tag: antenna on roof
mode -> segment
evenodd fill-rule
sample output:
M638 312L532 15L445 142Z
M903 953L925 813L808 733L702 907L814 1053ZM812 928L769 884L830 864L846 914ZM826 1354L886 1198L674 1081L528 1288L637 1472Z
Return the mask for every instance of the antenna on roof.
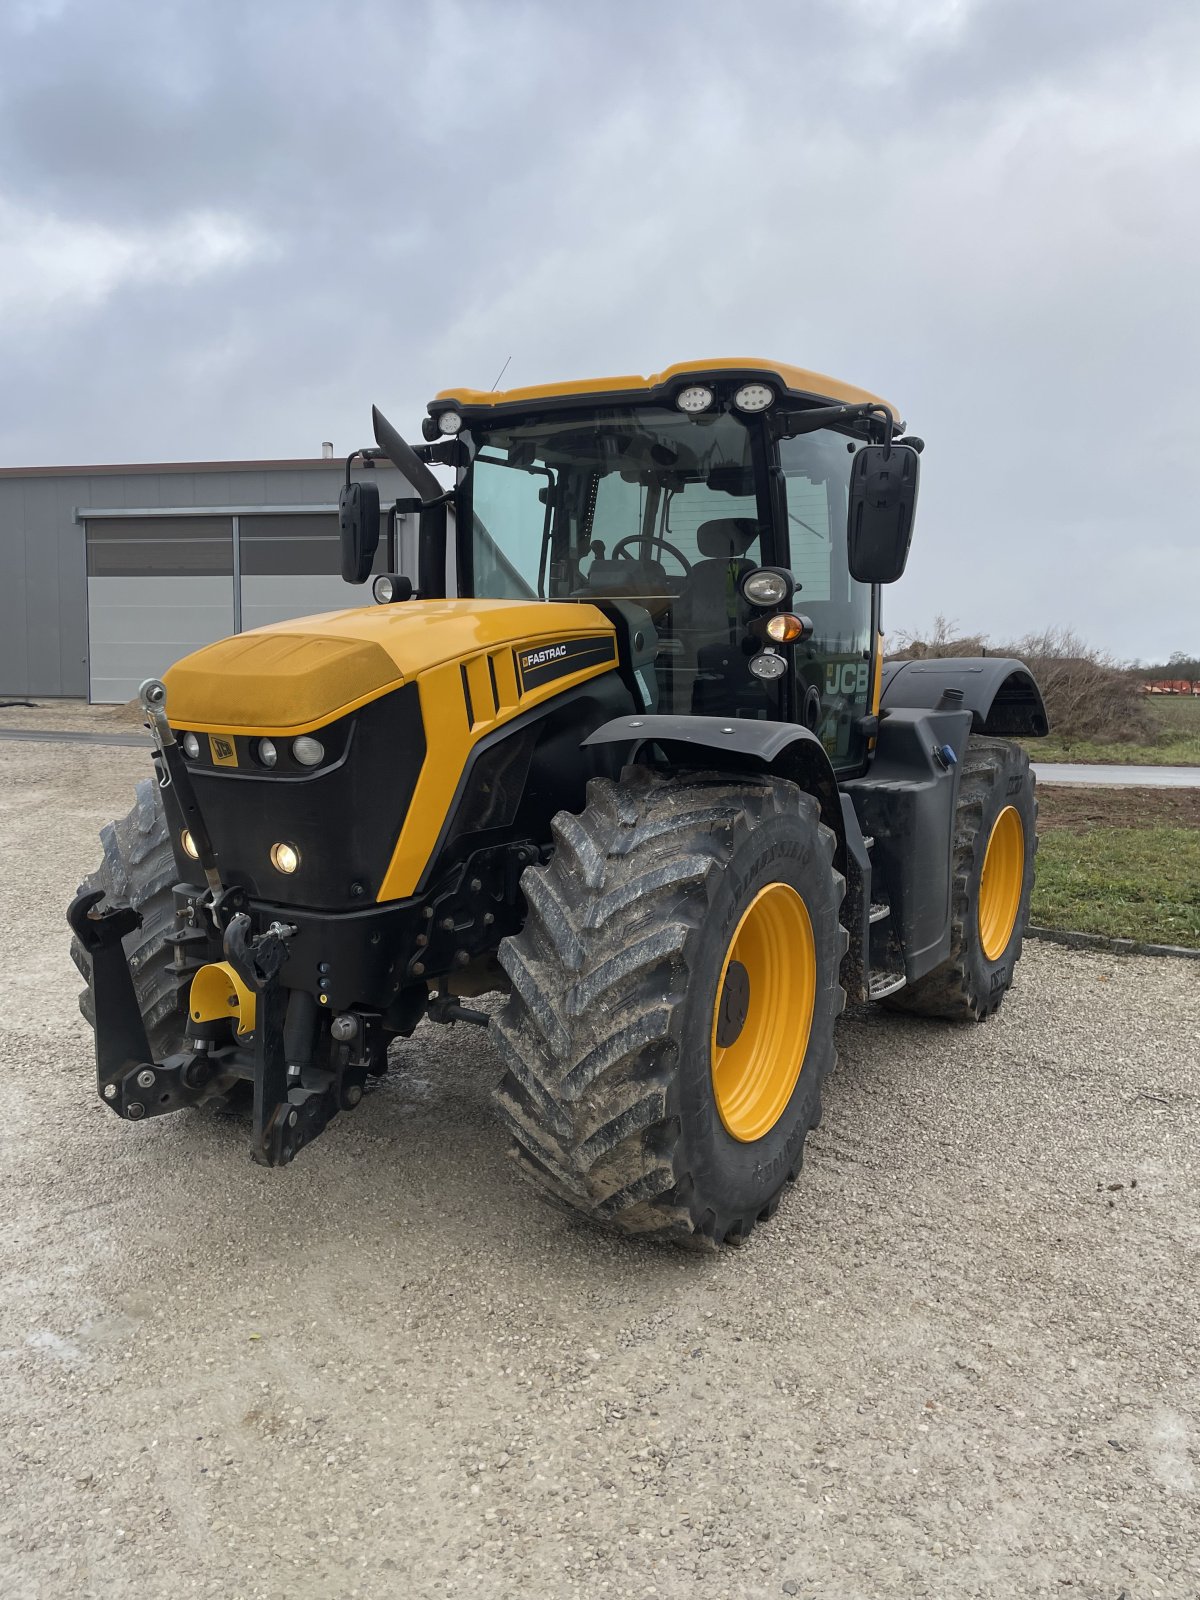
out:
M511 353L503 365L494 382L492 387L493 393L497 388L499 383L512 359Z

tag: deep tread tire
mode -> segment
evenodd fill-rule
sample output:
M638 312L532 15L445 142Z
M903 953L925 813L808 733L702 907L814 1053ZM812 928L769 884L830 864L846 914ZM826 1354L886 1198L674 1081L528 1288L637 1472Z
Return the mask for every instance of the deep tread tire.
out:
M181 1006L178 978L168 969L173 959L174 906L172 892L177 876L158 787L152 779L143 779L137 785L135 805L126 817L105 826L100 835L103 854L100 866L83 883L80 889L102 889L111 904L130 904L142 914L142 925L127 936L124 945L152 1052L157 1061L182 1048L185 1020ZM80 1011L94 1028L90 958L77 939L72 940L71 954L77 968L88 984L79 998Z
M964 758L955 818L954 842L951 951L945 963L883 1002L888 1008L921 1016L980 1022L997 1010L1013 980L1015 964L1020 959L1035 875L1037 801L1034 778L1026 752L1012 741L971 735ZM980 940L978 914L980 881L988 842L998 814L1010 804L1019 811L1024 831L1024 875L1016 920L1007 945L996 960L988 961Z
M491 1026L506 1072L495 1094L520 1172L554 1202L616 1230L705 1248L741 1241L777 1208L781 1190L799 1171L807 1132L819 1122L823 1082L834 1064L833 1025L846 1000L838 976L847 938L839 919L845 880L833 869L834 834L820 823L817 800L785 780L694 774L669 779L634 767L617 783L601 778L590 782L583 814L560 813L552 824L555 852L548 866L528 869L521 880L529 911L521 933L503 942L498 955L511 981L511 994ZM722 1126L713 1095L710 1060L712 1013L722 962L741 913L763 884L783 879L799 890L812 920L817 956L817 996L805 1063L788 1105L771 1131L753 1143L738 1142Z

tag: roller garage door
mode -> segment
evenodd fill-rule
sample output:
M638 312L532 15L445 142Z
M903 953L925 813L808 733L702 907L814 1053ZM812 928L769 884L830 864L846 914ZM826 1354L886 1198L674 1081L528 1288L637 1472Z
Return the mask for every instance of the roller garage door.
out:
M86 546L90 700L94 703L123 703L133 698L145 678L161 676L175 660L215 640L268 623L364 603L370 597L361 589L350 589L340 579L337 516L331 508L324 506L139 514L87 512L83 516Z

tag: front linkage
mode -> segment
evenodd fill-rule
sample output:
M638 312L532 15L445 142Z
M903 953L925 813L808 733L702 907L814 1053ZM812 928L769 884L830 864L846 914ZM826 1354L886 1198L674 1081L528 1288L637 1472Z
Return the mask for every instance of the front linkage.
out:
M87 891L76 896L68 910L68 921L92 962L98 1092L105 1103L122 1118L135 1121L227 1096L237 1083L249 1080L253 1086L252 1156L265 1166L287 1165L301 1147L316 1137L339 1111L359 1104L375 1048L369 1018L345 1016L333 1020L328 1068L302 1062L315 1030L311 995L287 989L279 982L292 929L278 921L255 937L247 914L233 915L224 935L225 958L256 998L254 1031L250 1041L221 1043L217 1026L189 1021L186 1049L154 1061L121 941L141 923L140 913L125 905L100 910L101 891ZM287 1035L299 1026L309 1037L289 1052Z

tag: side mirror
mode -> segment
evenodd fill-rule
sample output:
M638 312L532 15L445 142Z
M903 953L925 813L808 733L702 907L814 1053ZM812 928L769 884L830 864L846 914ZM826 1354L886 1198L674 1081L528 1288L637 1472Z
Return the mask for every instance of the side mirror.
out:
M881 445L869 444L859 450L853 460L849 485L848 560L851 576L860 582L885 584L898 580L904 572L911 541L919 479L919 456L916 450L904 444Z
M343 486L339 495L339 530L341 546L341 574L344 582L362 585L370 575L379 540L380 528L380 499L378 487L373 483L353 482Z

